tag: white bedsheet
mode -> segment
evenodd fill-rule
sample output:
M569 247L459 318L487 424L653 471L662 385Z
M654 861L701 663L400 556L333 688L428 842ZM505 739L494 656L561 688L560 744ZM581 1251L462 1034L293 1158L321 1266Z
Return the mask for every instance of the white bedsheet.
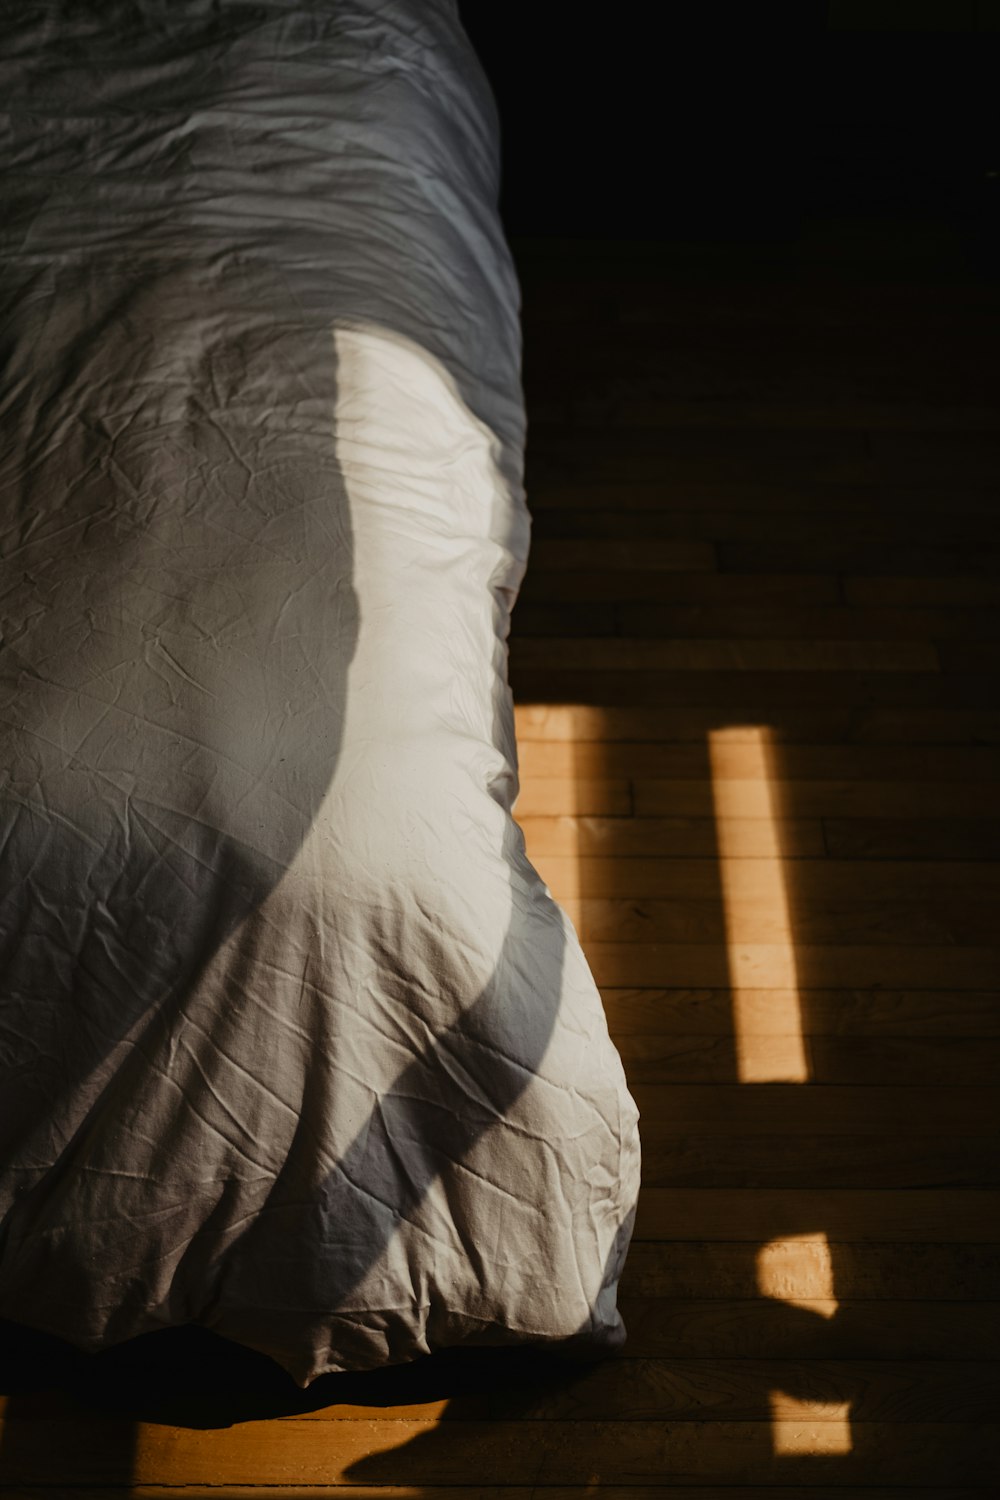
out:
M527 555L517 287L497 216L497 128L491 97L449 0L32 0L2 9L0 295L3 355L0 562L0 1313L94 1349L161 1326L196 1321L274 1357L303 1385L327 1370L376 1367L446 1345L538 1340L600 1349L624 1336L614 1302L638 1187L637 1118L576 933L528 862L510 808L518 785L505 636Z

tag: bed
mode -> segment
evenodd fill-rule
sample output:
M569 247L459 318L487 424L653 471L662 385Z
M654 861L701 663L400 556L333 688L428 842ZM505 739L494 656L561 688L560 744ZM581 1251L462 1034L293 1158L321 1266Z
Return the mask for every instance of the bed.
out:
M303 1387L326 1371L370 1369L450 1346L531 1343L600 1354L625 1337L615 1300L639 1186L637 1115L575 930L529 862L511 811L518 787L506 637L528 554L517 284L497 216L498 126L486 81L448 0L31 0L1 6L3 430L0 492L0 1315L95 1351L158 1328L195 1323L271 1356Z

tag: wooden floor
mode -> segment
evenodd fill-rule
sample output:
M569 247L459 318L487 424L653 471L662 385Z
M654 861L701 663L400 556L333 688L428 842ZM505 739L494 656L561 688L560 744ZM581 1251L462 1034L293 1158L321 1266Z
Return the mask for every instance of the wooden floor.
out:
M645 1190L621 1296L631 1335L621 1357L588 1370L440 1365L429 1374L291 1399L265 1369L180 1340L153 1385L126 1359L96 1408L84 1373L62 1379L58 1355L7 1349L8 1421L0 1454L0 1492L273 1497L324 1495L509 1500L783 1499L952 1500L993 1491L999 1478L1000 1222L997 1079L1000 1056L1000 410L996 398L1000 288L970 274L945 230L818 222L793 245L748 248L522 245L534 554L515 619L511 658L523 776L518 811L533 859L578 926L642 1112Z

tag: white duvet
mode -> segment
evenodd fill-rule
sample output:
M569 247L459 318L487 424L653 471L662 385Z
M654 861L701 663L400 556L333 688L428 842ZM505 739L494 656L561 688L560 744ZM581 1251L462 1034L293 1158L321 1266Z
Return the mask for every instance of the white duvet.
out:
M274 1357L304 1386L324 1371L375 1367L448 1345L536 1340L573 1348L614 1347L624 1335L614 1302L639 1182L636 1115L576 933L527 860L510 808L518 786L505 637L528 551L516 283L497 219L497 127L486 83L448 0L27 0L0 8L0 341L3 349L0 572L0 1313L94 1349L158 1327L195 1321Z

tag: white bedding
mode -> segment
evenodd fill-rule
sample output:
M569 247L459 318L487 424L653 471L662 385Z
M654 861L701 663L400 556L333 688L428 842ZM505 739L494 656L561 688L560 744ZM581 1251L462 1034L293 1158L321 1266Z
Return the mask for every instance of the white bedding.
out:
M447 1345L535 1340L598 1350L622 1339L615 1298L639 1181L636 1115L576 933L526 859L510 810L518 785L505 636L527 555L517 288L496 213L498 132L490 94L448 0L28 0L0 8L2 445L0 499L0 1314L96 1349L156 1327L195 1321L274 1357L303 1385L327 1370L369 1368Z

